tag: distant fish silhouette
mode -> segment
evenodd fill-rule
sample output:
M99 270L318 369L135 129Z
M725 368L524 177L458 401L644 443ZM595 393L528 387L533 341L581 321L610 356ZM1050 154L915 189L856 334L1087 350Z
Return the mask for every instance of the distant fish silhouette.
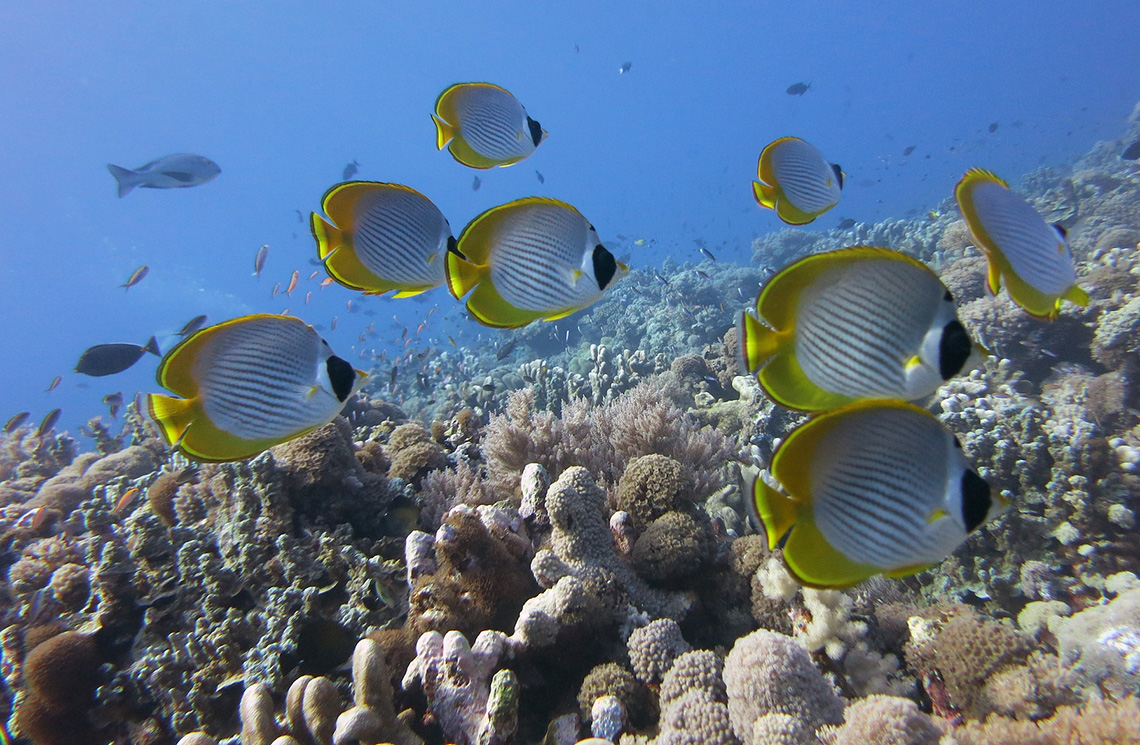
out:
M802 96L808 91L811 85L810 83L798 82L786 88L786 93L789 95L797 95Z
M346 165L343 170L342 176L342 180L346 181L350 179L358 173L359 164L355 159Z
M477 192L480 188L482 183L480 177L476 175L474 178L472 185L472 190Z
M989 125L988 130L990 133L994 133L998 130L999 126L999 122L993 122Z
M908 156L912 154L917 147L913 145L905 148L903 152L903 157Z
M145 265L142 265L135 270L127 281L120 286L127 290L142 281L149 272L149 266Z
M1122 159L1136 160L1140 160L1140 140L1138 140L1125 149L1121 155Z
M623 74L629 72L631 68L631 62L624 62L619 69L619 74Z
M186 188L203 184L215 178L221 171L220 167L210 159L199 155L189 154L172 154L158 159L132 170L111 164L106 165L109 171L116 179L118 184L118 195L121 199L136 187L159 189Z
M536 177L540 184L544 184L545 182L544 176L537 170L535 170Z

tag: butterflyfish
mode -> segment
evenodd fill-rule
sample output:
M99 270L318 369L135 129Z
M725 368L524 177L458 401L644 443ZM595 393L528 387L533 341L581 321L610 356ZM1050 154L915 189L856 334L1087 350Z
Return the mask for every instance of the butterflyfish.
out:
M437 99L432 117L436 127L438 150L447 148L455 160L464 165L479 169L509 166L530 156L547 135L538 122L529 117L523 105L508 91L496 85L476 82L454 84L443 91Z
M323 196L322 207L329 221L314 213L311 217L312 232L318 244L318 254L330 276L344 286L371 294L379 294L394 291L397 298L414 296L444 284L444 255L453 239L449 223L436 205L418 191L399 184L368 182L350 182L334 186Z
M1051 225L1022 197L1011 190L1005 182L991 172L976 168L968 171L956 186L955 193L958 205L975 240L985 253L988 263L988 288L996 295L1004 282L1013 301L1032 316L1051 320L1059 314L1062 299L1084 307L1090 301L1087 293L1076 284L1076 274L1072 254L1064 231L1057 226Z
M743 311L738 318L739 351L744 369L758 373L759 382L773 400L789 408L810 411L833 409L860 399L890 398L917 400L934 392L943 382L978 365L986 351L973 342L958 318L952 296L932 270L915 259L889 249L863 246L810 255L792 264L769 280L756 298L757 317Z
M571 205L554 199L529 197L484 211L463 229L455 247L447 253L447 280L450 291L458 300L471 293L465 307L483 325L504 328L522 327L537 319L554 320L565 317L596 302L605 290L628 273L629 269L602 244L594 227Z
M156 340L152 335L145 345L125 343L113 343L96 345L84 351L76 364L75 372L94 377L100 377L120 373L131 367L147 352L160 356Z
M775 210L780 220L792 225L808 224L832 208L839 202L843 183L843 174L840 166L828 162L816 148L803 140L795 137L784 137L774 141L764 148L759 158L756 181L752 182L754 198L761 206Z
M875 575L906 576L935 565L952 553L972 532L1008 509L1009 501L996 494L969 464L955 436L927 411L900 401L861 402L815 417L792 432L773 455L770 472L783 489L779 491L757 476L751 487L753 517L762 523L771 549L785 541L782 554L788 569L801 584L821 588L851 587Z
M194 461L230 461L248 458L268 448L301 435L332 420L368 376L338 356L311 326L294 317L259 314L240 317L203 329L174 347L163 359L156 374L159 384L180 398L157 394L147 395L148 412L158 424L165 440Z

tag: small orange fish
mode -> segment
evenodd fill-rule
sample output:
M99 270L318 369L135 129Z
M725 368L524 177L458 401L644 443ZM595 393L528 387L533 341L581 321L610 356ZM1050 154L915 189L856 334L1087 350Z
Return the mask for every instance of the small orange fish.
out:
M51 392L55 390L60 384L62 380L62 376L57 375L52 381L47 389L45 389L45 392Z
M347 310L352 313L353 303L351 299L350 298L347 302Z
M310 302L312 293L311 294L311 291L306 293L305 299L305 303L307 306Z
M286 294L291 296L292 291L294 291L299 281L299 271L295 270L292 274L290 282L286 291L285 292Z
M438 309L438 306L433 306L429 311L427 315L428 315L429 319L433 313Z
M452 348L458 348L458 346L454 338L449 335L448 338L449 343L454 347Z
M112 510L117 514L120 514L132 503L139 493L140 491L138 487L132 487L122 494Z
M278 293L280 290L280 283L276 283L272 291L271 297L275 297Z
M421 333L426 324L426 322L421 322L417 327L415 334L418 335Z
M310 281L314 279L319 275L320 271L321 270L314 270L310 275L308 279L310 280Z
M328 286L335 281L332 277L327 277L321 281L320 286L323 288Z
M413 338L408 338L405 342L404 346L406 348L413 342Z
M36 509L31 520L31 528L35 531L39 531L47 522L50 516L50 509L45 505Z
M331 322L331 330L334 331L336 330L338 320L337 316L333 316Z
M149 267L146 265L142 265L134 271L125 284L119 285L126 290L138 284L149 272Z

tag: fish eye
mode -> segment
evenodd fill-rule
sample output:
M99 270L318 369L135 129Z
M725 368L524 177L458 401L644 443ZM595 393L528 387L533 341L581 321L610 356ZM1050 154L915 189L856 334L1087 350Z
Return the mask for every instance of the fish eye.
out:
M991 490L989 484L974 471L967 469L963 474L961 481L962 505L962 516L967 532L972 532L984 523L992 506Z
M953 444L955 449L958 450L962 450L962 447L960 442L958 438L957 437L953 437Z
M939 372L943 380L948 380L959 373L968 359L972 350L972 344L970 338L963 325L956 319L946 324L943 330L939 345Z
M527 119L528 128L534 145L536 147L542 142L543 136L543 131L539 123L528 116Z
M949 302L953 302L953 297L951 292L947 289L943 296L943 300Z

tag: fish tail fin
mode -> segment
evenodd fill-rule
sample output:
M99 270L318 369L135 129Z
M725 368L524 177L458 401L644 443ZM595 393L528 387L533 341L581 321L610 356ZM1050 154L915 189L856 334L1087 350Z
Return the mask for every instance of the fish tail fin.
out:
M433 113L432 118L436 128L437 140L437 149L442 150L449 144L454 137L453 127Z
M194 417L194 402L189 399L180 399L158 394L147 394L147 406L151 417L158 425L169 446L176 446L185 434Z
M743 369L749 373L753 373L760 369L766 362L779 351L779 334L763 324L747 311L742 311L738 319L737 327L738 335L738 361Z
M137 173L129 169L124 168L111 164L107 164L107 168L117 181L117 193L119 198L126 196L136 186L140 183L140 179Z
M1085 290L1075 284L1067 290L1062 297L1080 306L1084 307L1089 304L1090 298Z
M456 299L460 299L473 289L483 280L486 268L472 263L461 257L457 252L451 251L447 252L446 276L447 284L450 291Z
M746 491L751 497L748 505L752 518L759 522L766 533L770 549L775 549L781 540L791 529L796 521L795 504L791 498L771 487L760 474L756 473L750 476Z
M775 209L777 196L776 191L773 187L765 183L758 181L753 181L752 186L755 200L760 206L771 209Z
M156 356L162 357L162 355L155 336L152 335L147 341L143 348L144 352L148 352Z
M324 261L337 249L343 245L343 232L316 213L311 213L310 225L312 233L318 244L318 256L320 260Z

